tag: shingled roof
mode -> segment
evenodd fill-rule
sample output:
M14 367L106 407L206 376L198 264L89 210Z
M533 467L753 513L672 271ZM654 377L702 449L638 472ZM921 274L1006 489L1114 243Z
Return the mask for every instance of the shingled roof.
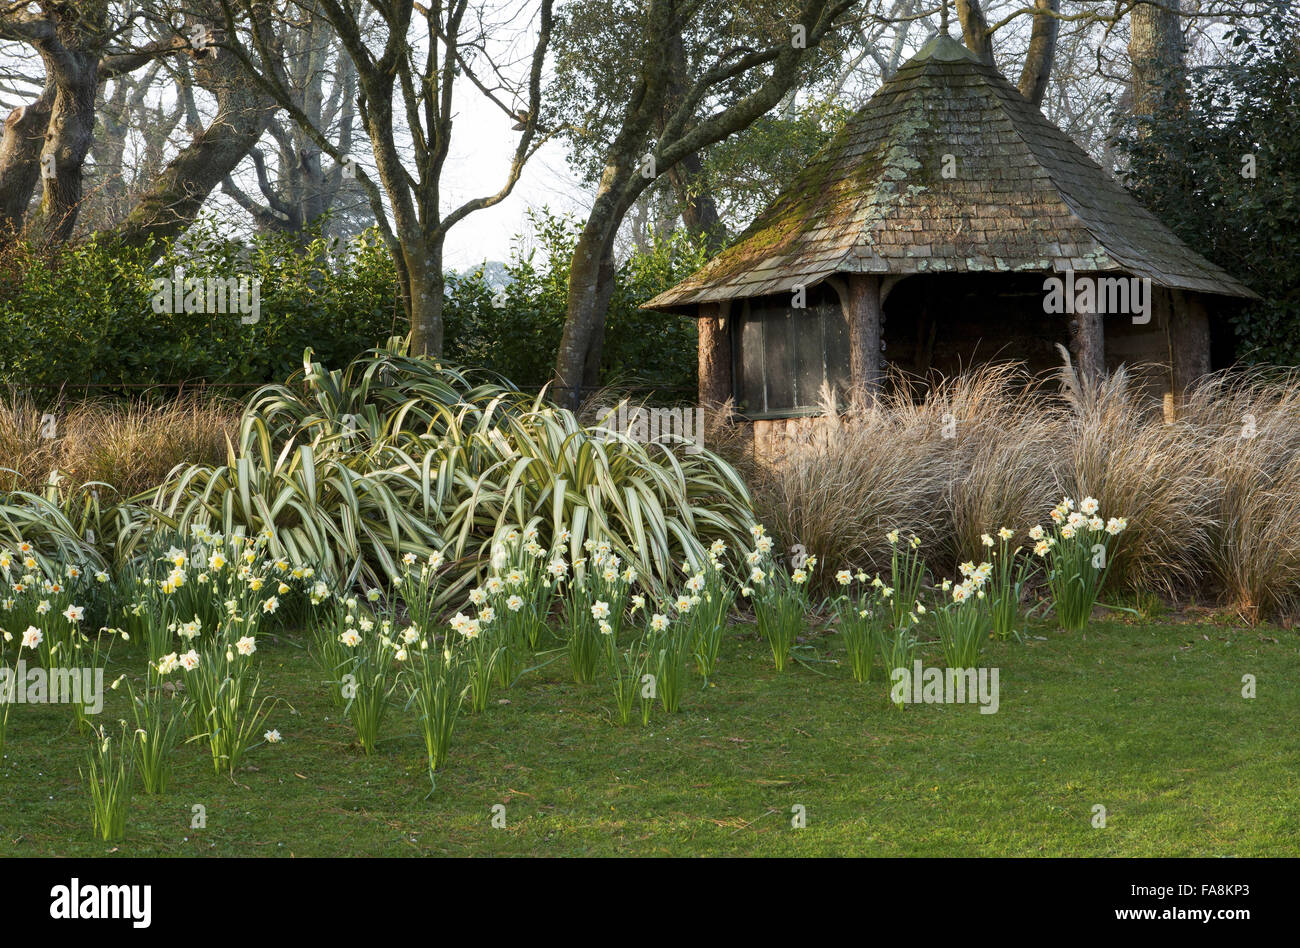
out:
M789 292L798 285L811 286L836 273L892 274L1061 271L1126 273L1168 288L1244 297L1256 295L1229 274L1190 249L1000 75L954 39L941 33L903 66L734 243L688 279L643 304L650 309L688 312L695 304ZM943 177L945 154L955 158L955 176Z

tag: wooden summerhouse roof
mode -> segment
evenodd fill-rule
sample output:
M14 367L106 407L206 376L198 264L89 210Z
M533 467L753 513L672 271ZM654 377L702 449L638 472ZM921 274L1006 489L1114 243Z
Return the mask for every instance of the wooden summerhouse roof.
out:
M1253 298L1254 292L1188 247L999 74L954 39L941 33L903 66L734 243L683 282L645 303L644 308L688 312L701 303L755 297L809 287L837 273L893 274L999 272L1114 272L1149 278L1160 287Z

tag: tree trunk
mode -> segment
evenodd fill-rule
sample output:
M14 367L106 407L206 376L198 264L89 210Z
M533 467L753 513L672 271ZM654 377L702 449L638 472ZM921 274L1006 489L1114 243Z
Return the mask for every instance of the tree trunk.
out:
M1130 39L1128 49L1131 66L1132 113L1138 117L1156 115L1167 107L1169 98L1178 98L1183 64L1182 36L1178 0L1163 0L1171 9L1146 3L1133 8L1130 18Z
M411 330L410 355L440 357L443 351L444 337L444 325L443 321L444 301L443 247L441 239L436 238L433 246L404 245L403 249L409 289L407 296L409 300Z
M54 87L48 84L40 97L29 105L14 110L4 123L3 137L0 141L0 240L22 230L28 207L40 176L40 155L54 100Z
M566 316L557 358L556 373L556 388L565 404L576 408L599 315L601 265L608 246L612 244L612 230L618 222L616 193L612 186L615 180L621 180L618 168L610 166L606 170L601 191L576 242L570 268Z
M93 142L96 117L95 106L98 90L98 52L64 49L58 54L46 55L47 69L55 78L56 89L41 159L42 199L38 214L31 225L38 240L45 243L60 243L68 241L73 233L83 194L84 162Z
M595 390L601 383L601 363L609 305L616 286L616 268L613 255L613 243L612 239L607 242L602 253L598 270L598 281L594 306L594 324L584 365L583 378L583 388Z
M995 66L991 38L988 29L988 24L978 0L956 0L956 9L962 29L965 44L977 57L982 62L989 66Z
M1032 105L1041 106L1046 90L1055 55L1059 21L1049 13L1059 12L1060 0L1034 0L1035 11L1029 46L1019 83L1019 91Z

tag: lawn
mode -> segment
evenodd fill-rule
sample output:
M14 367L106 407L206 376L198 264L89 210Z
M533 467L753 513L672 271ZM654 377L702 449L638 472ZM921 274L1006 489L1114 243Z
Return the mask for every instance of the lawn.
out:
M283 732L283 743L256 747L234 779L214 775L203 746L181 746L170 792L131 800L127 841L114 845L91 840L86 793L77 775L86 743L72 735L66 706L15 706L0 774L0 852L6 855L270 856L429 855L1295 856L1300 853L1300 640L1293 631L1163 619L1093 622L1082 635L1033 626L1023 642L990 643L983 663L1000 668L1000 709L986 716L974 705L889 705L886 683L855 684L836 636L813 638L802 662L778 675L751 625L732 626L712 685L701 691L696 677L678 715L656 714L649 727L614 727L606 688L572 684L563 655L495 697L486 714L461 717L450 761L430 796L421 741L410 716L398 709L389 719L386 742L366 758L313 672L302 641L289 637L259 639L265 689L286 700L267 723ZM118 650L106 677L143 667L141 655ZM122 694L110 691L102 720L112 724L127 711ZM1257 697L1242 698L1244 674L1257 676ZM191 829L193 805L206 809L206 828ZM1106 807L1106 827L1093 828L1096 805ZM806 813L806 827L791 827L796 805ZM939 664L936 645L923 649L926 664Z

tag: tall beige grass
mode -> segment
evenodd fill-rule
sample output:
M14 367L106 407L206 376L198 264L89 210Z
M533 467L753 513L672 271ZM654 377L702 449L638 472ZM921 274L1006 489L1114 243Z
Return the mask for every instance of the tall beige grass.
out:
M1125 517L1130 525L1109 567L1110 582L1173 596L1199 588L1211 567L1215 485L1209 462L1210 448L1200 424L1182 417L1167 424L1161 404L1134 387L1135 375L1122 369L1091 386L1083 385L1068 361L1058 375L1063 403L1056 445L1063 455L1057 490L1063 497L1096 497L1103 517Z
M1015 365L1002 363L939 382L922 397L913 381L895 374L882 397L842 415L829 411L814 425L808 442L773 465L758 465L753 477L759 512L784 540L821 554L827 566L842 563L879 571L887 564L891 553L885 534L894 529L917 535L933 554L950 563L976 554L982 532L1023 522L1046 505L1053 486L1052 455L1044 442L1050 433L1040 423L1048 408L1040 384Z
M238 433L238 405L199 393L160 403L140 400L131 402L87 401L49 407L38 406L28 395L12 392L0 398L0 490L40 491L55 477L62 485L75 487L92 481L110 486L123 499L156 487L177 464L202 462L219 463L226 458L227 440Z
M33 490L43 484L49 473L58 467L59 450L56 440L45 436L48 429L44 413L30 397L22 393L10 392L7 397L0 397L0 490Z
M1033 378L1018 364L989 364L923 387L896 374L881 397L861 410L827 414L814 424L812 438L755 467L751 475L758 515L787 545L802 544L823 558L827 576L842 565L881 570L888 562L887 531L915 532L926 544L930 563L939 575L980 554L979 536L1005 525L1017 531L1020 543L1060 496L1096 496L1105 516L1127 517L1130 527L1112 560L1110 587L1153 591L1168 597L1194 597L1219 601L1250 621L1295 610L1300 600L1300 373L1255 372L1211 375L1188 392L1171 422L1138 382L1143 368L1116 371L1093 386L1083 384L1067 360L1052 377Z
M1184 411L1185 421L1199 432L1207 474L1212 479L1210 545L1208 564L1215 582L1242 617L1250 620L1295 609L1300 599L1300 449L1300 372L1258 370L1237 376L1215 375L1204 380L1190 393Z

